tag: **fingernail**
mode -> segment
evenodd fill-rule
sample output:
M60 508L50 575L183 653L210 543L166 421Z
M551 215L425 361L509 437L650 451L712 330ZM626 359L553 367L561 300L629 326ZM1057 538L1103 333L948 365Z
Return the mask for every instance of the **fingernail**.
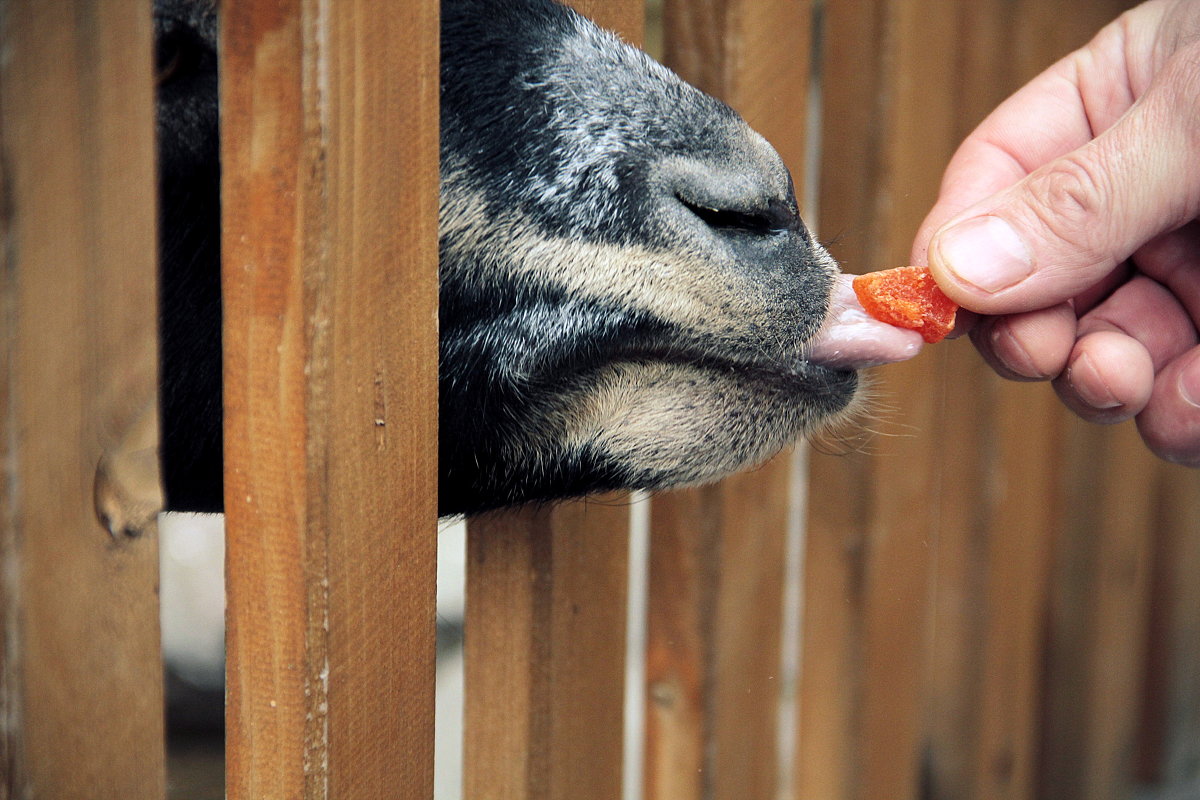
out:
M1093 409L1102 410L1120 407L1122 403L1116 400L1111 390L1095 368L1087 354L1082 352L1069 366L1067 380L1080 399ZM1082 383L1075 381L1076 376L1085 376L1088 380Z
M1184 368L1179 377L1179 388L1182 398L1191 405L1200 408L1200 359L1193 359L1190 369Z
M1011 287L1030 275L1033 270L1032 256L1028 247L1009 223L998 217L985 215L960 222L938 234L935 246L941 264L961 281L989 294Z

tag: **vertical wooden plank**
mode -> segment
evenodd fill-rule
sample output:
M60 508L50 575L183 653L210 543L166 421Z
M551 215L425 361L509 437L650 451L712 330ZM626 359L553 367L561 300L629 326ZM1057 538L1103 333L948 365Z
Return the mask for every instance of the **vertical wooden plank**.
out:
M228 623L228 791L230 797L428 797L432 791L436 520L436 274L438 15L435 2L406 3L383 13L376 3L296 0L226 4L222 18L223 287L226 321L226 478Z
M781 618L789 472L789 460L781 457L764 468L704 489L666 493L655 498L652 504L648 639L645 791L648 799L772 797L778 786L777 731L781 684Z
M944 440L958 444L955 469L945 473L944 501L935 552L931 588L931 631L925 681L926 745L924 782L933 797L975 797L981 775L993 791L986 796L1026 796L1036 741L1028 717L1036 708L1043 608L1046 566L1054 508L1052 479L1059 460L1050 457L1059 440L1046 430L1059 422L1049 398L1026 386L1000 384L970 348L958 347L945 364L952 381L966 381L972 388L972 402L948 407L939 422ZM957 39L942 46L955 48L941 55L958 63L959 79L952 87L957 115L952 122L955 138L961 138L1014 88L1014 59L1005 60L1021 20L1004 0L981 3L958 20ZM1021 414L1005 414L1008 408L1020 409Z
M308 702L324 668L323 654L309 654L308 636L324 642L308 620L321 610L308 608L310 587L305 574L309 469L306 460L307 416L304 384L295 377L309 359L302 271L304 116L301 76L303 52L299 3L282 4L272 17L250 4L225 5L221 19L222 237L226 547L226 793L231 799L273 795L284 797L318 797L305 783L309 739L324 742L324 730L311 731L306 725ZM262 142L256 153L249 148L256 137Z
M474 519L469 528L467 566L465 796L497 798L619 798L622 778L622 695L623 691L628 508L620 497L498 512Z
M1200 572L1200 472L1167 465L1159 466L1154 503L1157 510L1155 514L1151 614L1134 775L1139 786L1157 788L1164 797L1182 794L1200 782L1200 614L1200 584L1194 579Z
M645 678L647 686L645 723L644 796L649 800L703 797L706 785L710 783L710 743L714 721L710 702L716 594L711 588L719 582L720 565L717 559L721 513L719 489L702 494L659 494L653 501L650 524L652 532L649 560L647 643Z
M717 486L659 494L652 503L647 671L646 796L657 799L771 797L778 792L779 763L776 757L779 715L784 571L789 505L790 458L786 454L760 469L730 479ZM710 0L703 2L667 2L664 7L664 54L666 63L691 82L728 102L779 150L799 187L803 185L811 7L808 3Z
M1002 382L987 374L987 384L994 384L992 407L977 415L972 424L990 430L979 475L989 491L966 494L985 498L977 524L986 546L983 562L985 581L973 592L969 584L938 586L939 597L972 597L981 614L976 627L961 637L962 647L982 653L981 669L973 674L958 670L961 701L978 709L973 737L938 736L936 715L931 714L931 750L937 755L930 780L945 796L1020 798L1036 795L1047 752L1041 740L1046 687L1043 683L1048 644L1065 633L1046 628L1052 586L1063 585L1053 563L1057 555L1059 571L1070 563L1054 550L1059 530L1078 526L1094 502L1081 502L1071 488L1071 474L1094 470L1098 465L1070 450L1069 431L1079 428L1044 386L1023 386ZM960 95L970 111L960 123L962 136L999 102L1067 52L1083 44L1127 4L1113 2L1086 4L1065 15L1059 3L1029 0L1016 6L1001 2L965 19L966 30L960 40L966 64ZM955 762L964 770L968 783L960 787L946 780ZM931 703L947 685L931 671L929 694ZM1068 740L1083 735L1081 717L1076 713ZM1084 662L1078 650L1074 661L1076 671ZM1093 428L1094 435L1111 435Z
M880 370L873 392L889 410L883 420L866 423L891 435L871 437L867 453L845 458L817 454L812 458L805 588L805 641L802 654L797 793L801 798L916 798L920 774L923 672L932 567L945 501L943 477L962 468L957 452L942 452L932 435L943 407L945 349L937 349L911 362ZM862 3L831 0L826 4L822 43L822 139L819 218L823 237L839 237L830 249L848 271L860 272L906 262L913 232L935 195L939 172L953 145L955 63L944 47L954 34L961 3Z
M978 565L980 582L953 583L941 572L935 591L941 610L956 604L976 609L973 626L957 632L947 631L945 614L935 620L934 652L956 646L964 653L977 652L978 664L931 665L929 681L929 785L941 796L1017 798L1036 794L1047 751L1041 742L1047 632L1052 642L1064 633L1046 628L1050 585L1063 585L1051 570L1057 531L1078 525L1092 502L1081 503L1070 489L1070 475L1095 469L1095 464L1070 452L1068 417L1045 387L1008 384L983 371L976 392L992 399L972 415L956 409L953 415L982 434L976 489L958 492L976 507L973 536L982 543ZM1092 4L1064 15L1060 4L1031 0L1014 6L1003 2L983 6L965 19L958 41L964 66L959 90L964 114L959 123L961 137L997 103L1066 52L1080 45L1123 8L1120 3ZM970 730L954 730L940 712L946 696L957 696L958 708L966 713ZM1084 736L1082 719L1076 712L1067 741ZM941 548L964 535L944 528ZM1085 662L1082 649L1075 651L1074 672ZM1071 564L1059 551L1059 570ZM1084 641L1067 634L1068 647ZM962 371L951 379L960 386Z
M0 407L6 483L0 502L4 640L0 663L0 797L162 798L165 790L162 681L157 598L157 541L151 527L131 537L110 508L111 537L94 510L93 489L98 463L119 454L142 422L148 467L154 472L155 324L155 227L151 21L148 1L54 3L8 0L0 4L0 266L3 292Z
M1151 555L1153 541L1155 464L1131 425L1125 425L1118 435L1106 436L1107 452L1102 455L1103 473L1090 466L1090 476L1104 478L1101 488L1100 516L1089 532L1097 544L1090 610L1094 617L1093 637L1085 665L1090 683L1088 703L1073 716L1084 724L1085 759L1082 765L1071 765L1072 785L1068 790L1056 794L1065 800L1073 796L1090 800L1118 800L1129 796L1132 789L1132 768L1147 642ZM1054 749L1059 743L1047 736L1047 746Z
M1044 675L1040 762L1037 790L1041 796L1102 799L1129 796L1133 785L1134 752L1138 741L1139 703L1152 633L1150 622L1153 543L1171 541L1170 519L1157 506L1154 486L1164 468L1149 456L1130 425L1100 430L1073 419L1067 430L1072 457L1065 467L1067 481L1061 499L1065 519L1054 543L1057 549L1048 614L1048 642ZM1099 28L1136 3L1123 0L1081 4L1065 16L1059 3L1028 1L1025 8L1026 32L1017 53L1030 68L1087 41Z
M1022 798L1031 796L1036 780L1045 612L1054 531L1060 523L1058 498L1062 489L1064 412L1047 388L998 380L968 346L951 351L946 367L949 385L969 385L973 402L950 404L936 423L945 441L959 443L960 457L955 469L946 471L941 492L944 501L933 576L931 633L925 683L925 787L936 797ZM1032 27L1011 2L983 2L959 17L957 32L944 46L957 65L958 79L952 88L957 114L952 123L956 143L1001 101L1042 68L1012 56Z
M976 612L971 629L957 632L942 630L943 615L935 618L935 649L955 639L960 653L976 652L977 663L966 662L943 674L931 665L927 679L929 772L925 781L943 796L953 797L957 786L948 777L958 765L966 781L960 796L986 798L1025 798L1033 795L1040 751L1038 737L1045 638L1045 608L1048 595L1054 532L1061 519L1057 497L1061 487L1063 412L1047 388L1010 385L997 387L996 432L983 457L995 460L979 465L980 487L993 486L986 496L977 488L970 495L977 505L975 523L955 536L945 530L942 541L974 536L981 544L977 581L951 582L939 571L935 594L940 610L956 602ZM971 730L958 732L940 722L937 702L947 684L959 687L959 708L970 713Z
M645 3L628 0L567 0L567 4L602 27L616 32L626 41L635 46L641 46L644 38L645 12Z
M1040 774L1037 789L1039 795L1072 798L1115 798L1128 796L1146 644L1146 621L1150 581L1155 467L1131 425L1110 431L1087 428L1081 423L1072 427L1073 470L1065 496L1078 511L1066 521L1056 541L1058 561L1049 605Z
M863 696L866 598L872 540L868 533L877 509L873 482L876 459L862 452L835 456L814 455L810 460L809 507L807 521L795 787L797 797L843 800L860 797L863 751L862 720L866 710ZM838 237L829 248L846 270L865 271L878 257L871 247L882 235L878 193L886 175L884 158L886 77L885 68L886 2L825 2L819 33L822 98L818 219L823 237Z
M569 502L550 508L524 508L499 512L471 520L468 526L467 598L465 630L465 796L496 798L559 798L608 800L620 796L622 781L622 724L629 512L624 495L613 496ZM645 5L639 0L577 0L570 5L635 45L642 41Z
M313 520L327 530L328 610L329 796L335 798L419 796L431 793L436 583L436 278L438 9L432 2L383 7L378 2L321 3L318 10L328 22L327 153L329 322L328 341L313 344L326 349L327 386L323 397L314 397L313 413L328 415L327 451L315 463L325 477L321 506L327 516Z

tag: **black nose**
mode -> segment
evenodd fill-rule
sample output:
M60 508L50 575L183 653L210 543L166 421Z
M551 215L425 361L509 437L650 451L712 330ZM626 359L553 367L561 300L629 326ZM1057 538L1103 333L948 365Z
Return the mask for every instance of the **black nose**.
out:
M768 199L759 207L744 208L731 204L724 207L715 207L691 200L683 194L676 194L677 198L681 204L710 227L719 232L737 234L768 235L801 231L803 226L793 199L790 204L787 200Z
M805 231L799 214L790 174L777 158L763 163L745 159L681 159L663 164L657 177L666 200L677 204L682 219L697 219L719 236L768 236Z

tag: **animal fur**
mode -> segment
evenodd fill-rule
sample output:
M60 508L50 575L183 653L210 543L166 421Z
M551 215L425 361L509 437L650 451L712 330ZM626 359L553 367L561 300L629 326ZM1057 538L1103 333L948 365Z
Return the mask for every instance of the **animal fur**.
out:
M451 515L622 488L654 489L710 481L762 461L846 407L856 393L856 374L810 362L805 349L824 322L836 266L802 224L789 174L774 150L727 106L690 86L642 53L552 0L442 0L440 275L440 512ZM168 508L220 510L219 184L214 11L202 4L162 0L156 4L162 80L159 105L163 206L163 414L164 470Z

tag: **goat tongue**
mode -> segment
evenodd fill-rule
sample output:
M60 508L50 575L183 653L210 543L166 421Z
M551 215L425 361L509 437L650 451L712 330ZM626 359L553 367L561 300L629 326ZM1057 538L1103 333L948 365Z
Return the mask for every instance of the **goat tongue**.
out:
M921 349L923 342L921 335L915 331L896 327L877 320L868 315L856 297L851 285L852 275L840 274L832 292L830 313L825 325L817 336L809 343L808 360L835 369L858 369L906 360L916 355Z

